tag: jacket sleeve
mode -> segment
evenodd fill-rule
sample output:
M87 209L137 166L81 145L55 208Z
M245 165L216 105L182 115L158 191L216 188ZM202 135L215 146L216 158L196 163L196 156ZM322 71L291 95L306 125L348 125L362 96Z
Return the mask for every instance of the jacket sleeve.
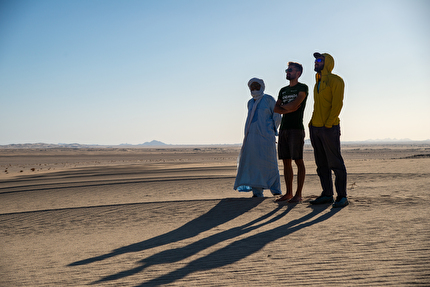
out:
M344 81L340 78L335 77L337 78L332 79L331 83L330 84L333 98L332 99L332 105L330 113L325 124L325 127L330 128L334 125L340 114L341 110L343 106L344 90Z

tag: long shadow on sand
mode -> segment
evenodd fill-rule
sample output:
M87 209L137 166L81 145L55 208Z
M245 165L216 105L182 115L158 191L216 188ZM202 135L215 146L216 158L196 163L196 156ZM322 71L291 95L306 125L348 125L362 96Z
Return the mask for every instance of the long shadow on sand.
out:
M286 236L301 229L314 225L328 219L339 211L334 209L311 221L311 219L329 207L327 206L311 206L312 211L302 217L270 230L264 231L236 241L203 257L197 259L189 263L184 267L143 283L137 286L157 286L172 283L194 272L213 269L228 265L247 257L261 249L266 245L271 242ZM228 240L238 237L276 221L284 217L295 205L289 205L285 211L266 221L264 221L280 210L283 206L279 206L272 211L246 224L215 234L192 243L183 247L163 251L141 260L138 267L107 276L90 284L95 284L119 279L136 274L153 265L178 262L219 243Z
M138 252L149 249L173 243L196 236L201 233L232 220L241 215L247 212L261 203L264 200L256 198L252 200L246 199L223 199L215 206L205 214L195 219L176 229L164 234L152 238L147 240L113 250L112 252L95 257L89 258L69 264L68 266L76 266L88 264L124 254L134 252Z

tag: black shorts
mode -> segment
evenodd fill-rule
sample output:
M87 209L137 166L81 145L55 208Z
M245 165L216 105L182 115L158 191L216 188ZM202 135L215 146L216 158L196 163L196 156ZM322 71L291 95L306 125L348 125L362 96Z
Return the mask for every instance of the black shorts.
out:
M300 129L291 129L287 130L280 130L278 140L278 159L289 159L296 160L303 159L304 140L305 136L305 131Z

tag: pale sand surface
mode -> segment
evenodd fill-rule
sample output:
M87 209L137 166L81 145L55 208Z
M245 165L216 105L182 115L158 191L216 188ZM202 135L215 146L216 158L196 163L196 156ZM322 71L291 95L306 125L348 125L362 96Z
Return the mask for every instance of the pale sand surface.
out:
M252 199L249 193L238 193L232 189L239 147L225 147L105 149L48 149L44 150L0 149L0 286L298 286L430 286L430 207L430 145L351 146L342 148L348 172L348 193L351 204L344 209L332 209L330 205L314 207L307 202L321 191L310 146L304 151L307 174L304 191L305 201L298 205L276 203L268 190L264 199Z

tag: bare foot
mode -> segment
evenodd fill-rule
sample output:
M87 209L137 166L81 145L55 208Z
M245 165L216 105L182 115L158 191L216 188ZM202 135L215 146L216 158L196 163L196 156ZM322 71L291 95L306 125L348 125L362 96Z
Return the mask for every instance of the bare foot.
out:
M303 198L302 200L302 197L295 195L297 196L295 196L288 201L290 203L298 203L302 202Z
M277 199L276 202L284 201L288 201L292 199L292 196L290 195L285 194L285 195Z

